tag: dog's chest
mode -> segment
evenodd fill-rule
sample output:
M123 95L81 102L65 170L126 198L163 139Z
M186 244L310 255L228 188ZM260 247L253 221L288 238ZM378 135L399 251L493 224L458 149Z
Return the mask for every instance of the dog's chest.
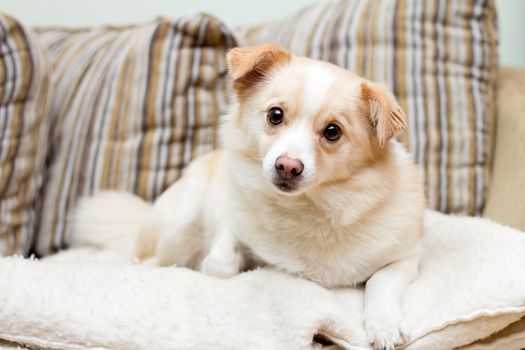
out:
M302 276L327 286L352 285L366 280L371 274L377 270L380 258L371 259L369 255L377 255L381 249L369 249L365 238L366 232L353 232L358 227L345 227L336 224L333 217L304 207L301 211L267 207L257 213L248 211L244 213L243 225L239 225L237 235L239 240L244 244L258 257L267 263L276 267Z

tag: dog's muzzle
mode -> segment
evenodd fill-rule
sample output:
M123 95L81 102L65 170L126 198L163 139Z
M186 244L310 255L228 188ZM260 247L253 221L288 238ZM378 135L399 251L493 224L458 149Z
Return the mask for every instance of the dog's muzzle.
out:
M297 189L299 183L302 177L301 175L304 169L304 165L299 159L295 159L287 156L280 156L276 159L275 166L275 175L272 181L275 186L280 190L284 192L292 192Z

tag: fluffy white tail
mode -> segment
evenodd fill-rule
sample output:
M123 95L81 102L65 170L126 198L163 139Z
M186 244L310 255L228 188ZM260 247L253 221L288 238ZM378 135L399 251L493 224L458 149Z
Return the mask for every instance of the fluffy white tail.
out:
M118 192L109 191L105 192L101 192L92 197L87 197L80 200L76 210L73 222L73 246L93 246L105 249L109 249L129 256L133 256L135 252L135 244L142 225L152 206L137 196L123 192Z

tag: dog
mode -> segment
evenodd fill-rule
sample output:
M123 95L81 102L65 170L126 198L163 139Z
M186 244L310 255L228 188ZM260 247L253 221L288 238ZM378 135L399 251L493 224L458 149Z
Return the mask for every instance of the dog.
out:
M74 226L75 235L85 243L123 247L130 253L135 238L135 254L140 260L154 259L156 264L192 267L210 275L225 278L257 265L268 265L316 282L328 288L350 286L365 283L365 327L370 341L377 349L391 349L408 341L408 331L403 323L401 300L405 288L417 274L420 256L419 243L422 235L424 202L422 181L418 169L405 148L394 139L407 125L404 113L393 95L383 86L369 81L332 64L294 55L278 46L268 44L252 47L234 48L227 55L234 96L230 112L220 130L223 148L193 161L180 179L165 191L152 206L129 194L111 192L84 199L79 205Z

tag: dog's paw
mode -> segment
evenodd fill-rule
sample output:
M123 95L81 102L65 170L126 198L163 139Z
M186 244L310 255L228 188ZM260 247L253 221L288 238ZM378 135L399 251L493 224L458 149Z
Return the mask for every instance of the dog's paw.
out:
M396 317L393 315L381 315L383 316L371 317L367 317L365 324L369 342L373 345L375 349L382 350L392 350L407 343L409 338L409 333L407 327L402 321L401 317Z
M241 253L237 253L229 255L218 255L210 254L203 259L201 266L200 271L208 275L221 278L226 278L231 277L239 273L241 268L243 259Z

